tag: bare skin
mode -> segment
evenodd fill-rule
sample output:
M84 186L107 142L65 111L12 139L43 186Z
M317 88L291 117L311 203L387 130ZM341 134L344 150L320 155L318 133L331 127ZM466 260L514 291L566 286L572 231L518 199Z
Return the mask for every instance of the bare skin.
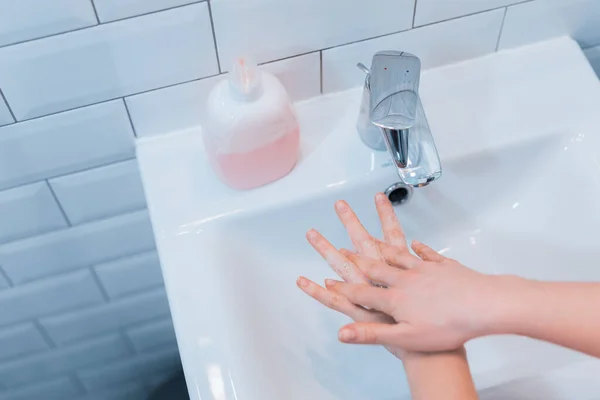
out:
M380 258L373 257L375 251L369 246L370 255L359 247L357 253L342 249L339 253L362 273L368 281L387 286L383 288L350 281L340 282L329 280L326 288L352 304L375 310L393 318L395 324L359 321L343 328L339 332L340 340L349 343L381 344L399 349L430 352L456 349L472 338L496 334L516 334L542 340L600 357L600 342L596 339L600 328L600 282L544 282L512 276L487 275L476 272L418 242L413 242L412 249L419 257L410 254L403 243L404 238L400 227L393 227L393 210L389 204L378 204L386 238L385 242L376 241ZM350 234L363 239L367 234L351 210L345 212L346 226ZM320 234L310 240L318 250L331 245Z
M304 291L325 305L352 317L356 322L343 327L338 334L341 341L356 344L382 344L404 361L414 399L454 398L461 399L476 398L462 345L471 338L495 334L516 334L542 340L600 357L600 342L597 338L600 327L600 283L554 282L542 282L511 276L494 276L478 273L418 242L413 242L412 249L418 257L408 251L402 230L396 219L392 206L382 194L377 194L376 201L385 239L380 241L370 236L348 205L342 201L336 203L336 209L352 240L357 251L338 250L316 231L309 231L307 239L345 281L326 280L326 289L302 277L297 282ZM438 381L439 385L433 385L431 380Z
M394 263L410 257L412 261L427 260L437 254L433 250L413 245L413 249L421 258L412 256L408 250L404 234L398 222L392 206L385 195L377 194L376 203L385 240L380 241L372 237L365 229L349 206L344 202L336 202L336 210L340 219L345 226L357 252L355 253L345 250L339 251L321 235L314 230L308 231L307 238L313 247L319 252L332 268L345 282L328 281L327 289L301 276L297 282L302 290L326 306L348 316L357 322L355 327L340 331L340 340L353 343L362 343L359 336L355 336L353 340L344 340L346 332L365 333L368 338L372 327L393 327L399 325L393 314L367 305L337 289L346 287L351 288L353 293L372 289L377 290L376 294L391 291L392 276L401 271ZM413 399L418 400L445 399L477 399L477 395L472 381L463 345L456 345L452 350L435 353L429 353L407 350L401 343L395 344L390 343L384 344L388 350L403 360ZM380 274L369 266L384 264L387 269ZM385 284L387 289L374 287L372 283Z

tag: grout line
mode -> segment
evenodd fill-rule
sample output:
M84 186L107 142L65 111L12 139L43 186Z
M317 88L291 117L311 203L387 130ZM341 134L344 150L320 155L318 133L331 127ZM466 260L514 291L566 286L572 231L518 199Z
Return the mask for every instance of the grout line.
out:
M68 376L70 380L77 389L79 390L80 394L85 394L89 393L87 389L76 374L75 372L72 372L68 374Z
M122 99L128 118L133 133L135 138L138 138L138 136L129 110L126 101L124 97Z
M25 40L7 44L0 46L0 49L6 47L18 45L39 40L45 39L75 32L87 29L94 28L105 25L109 25L118 22L136 18L153 14L157 14L163 12L190 6L204 2L206 0L201 0L192 3L188 3L183 5L179 5L159 10L144 13L135 15L113 20L102 22L96 25L90 25L83 27L55 33L43 36Z
M34 319L33 322L34 325L38 330L40 334L48 346L52 349L57 348L57 344L55 342L51 337L47 331L40 322L39 319Z
M161 282L147 287L135 289L129 291L125 294L119 296L113 299L113 302L120 302L132 297L142 296L149 293L159 291L159 290L166 291L166 287L163 279ZM170 310L169 314L159 315L159 317L170 316ZM113 260L116 261L121 260L119 259L121 258ZM127 326L129 329L130 325ZM139 254L144 254L143 252ZM144 322L148 320L142 321Z
M99 289L106 303L110 303L112 301L111 300L105 288L97 274L97 273L94 267L89 267L90 272L92 277Z
M451 21L467 17L485 13L508 7L506 6L502 6L494 8L463 15L429 23L417 26L410 28L361 39L333 46L325 47L320 49L305 53L300 54L276 60L270 61L268 62L273 62L308 54L313 53L317 51L321 51L321 52L337 48L339 48L368 41L382 38L406 32L410 31L414 29L418 29ZM526 0L510 5L512 6L530 2L537 0Z
M77 225L65 227L38 234L34 234L23 238L14 239L0 244L0 247L20 242L24 242L34 238L37 238L82 227L100 223L105 221L124 217L143 212L148 212L147 205L142 208L122 212L107 217L86 221ZM126 253L115 258L103 259L93 264L95 265L102 264L122 259L136 256L156 250L155 242L152 247L148 248L132 253ZM33 282L45 278L52 277L84 269L87 267L83 266L79 266L74 268L54 272L48 275L42 275L36 278L24 281L22 284Z
M2 267L0 265L0 277L2 277L7 283L11 288L14 287L14 283L6 273Z
M323 82L323 52L321 51L319 51L320 59L320 93L323 94L324 83Z
M338 45L326 47L316 51L321 51L321 52L333 49L340 48L350 45L356 44L368 41L382 38L394 35L401 33L407 32L412 30L412 28L409 28L401 30L392 32L379 35L361 39L353 41ZM311 54L309 53L303 53L306 54Z
M65 342L63 346L76 346L82 343L94 340L102 337L122 333L116 328L112 329L112 330L97 332ZM160 320L169 319L172 323L172 317L170 310L165 314L163 314L126 325L123 329L127 329L136 328L143 325L156 322ZM42 316L45 318L52 318L61 315L73 313L78 313L87 310L109 306L105 303L81 307L74 309L64 310ZM164 291L164 284L161 284L129 293L125 296L116 298L115 302L124 301L132 297L136 297L143 294L152 292L162 288ZM0 326L0 329L14 325L15 323L12 323ZM22 321L16 323L20 323L25 321Z
M129 337L126 333L125 327L120 327L119 330L119 334L121 337L127 348L130 355L136 355L138 354L133 343Z
M123 99L134 133L137 137L126 102L126 98L140 95L160 90L204 80L224 75L225 72L221 72L216 74L188 80L154 88L138 92L127 94L112 98L78 106L34 117L17 120L8 106L8 101L6 104L14 119L15 122L0 126L0 128L4 127L36 120L64 113L98 105L118 100ZM319 52L322 50L315 50L309 52L296 54L294 55L259 63L260 66L307 55ZM0 90L0 95L2 95L1 88ZM333 46L337 48L341 46ZM69 174L64 174L59 176L67 175ZM109 165L110 163L104 164Z
M41 317L48 318L71 313L78 313L82 311L95 309L101 307L105 307L109 305L106 303L95 303L91 304L87 304L46 314ZM160 289L165 290L164 282L159 283L161 284L157 284L144 289L139 290L117 298L115 301L123 301L130 297L134 297ZM34 284L44 280L53 279L57 276L59 278L84 269L83 267L75 270L57 272L56 274L46 276L30 281L24 282L22 285ZM78 344L83 341L85 341L89 338L96 338L102 335L106 334L106 332L100 332L102 333L75 340L70 341L64 345L71 345ZM0 324L0 328L8 327L20 323L26 322L27 320L20 319L9 323ZM169 314L166 314L162 317L170 316L170 311Z
M42 115L15 121L17 124L37 120L43 118L60 114L67 112L78 110L83 108L90 107L106 103L117 100L122 97L116 97L105 100L99 101L91 104L87 104L66 109L59 111L57 111Z
M414 27L415 29L424 27L455 20L476 15L485 13L502 9L534 1L537 0L525 0L512 4L509 6L502 6L475 12L454 17L425 24L416 26Z
M83 108L90 107L114 101L147 93L176 86L211 78L222 75L220 74L215 74L204 77L192 79L167 85L146 90L138 92L128 94L104 100L98 101L94 103L82 105L38 116L15 121L17 124L32 121L43 118L60 114L67 112L78 110Z
M130 94L123 96L122 95L123 99L130 97L134 97L135 96L152 92L177 86L186 84L198 81L200 81L216 77L223 75L220 73L217 74L211 75L199 78L196 78L168 85L150 89L143 91Z
M125 159L121 159L92 166L76 170L71 172L54 175L50 176L46 178L32 181L27 181L0 189L0 191L8 190L20 187L24 185L34 184L34 183L46 181L50 179L54 179L63 177L79 173L101 168L134 160L136 160L135 156Z
M414 8L413 13L412 24L412 28L416 27L415 26L415 21L416 17L417 7L418 0L415 0Z
M498 37L495 48L495 52L497 52L498 51L502 35L505 21L508 9L508 7L506 7L504 13L502 20L502 21L499 32Z
M581 49L584 51L598 47L599 49L600 47L600 43L598 43L589 45L584 44L580 45Z
M0 97L4 102L5 103L8 110L15 123L17 122L17 120L3 92L1 88L0 89Z
M67 223L68 227L72 227L73 225L69 219L66 212L65 211L54 190L52 186L49 182L48 179L45 179L46 184L48 187L50 191L52 196L56 202L57 205L64 218Z
M101 23L98 15L97 10L95 5L94 0L90 0L93 10L94 13L98 24L100 24Z
M224 72L223 71L221 66L221 62L218 49L217 40L214 21L213 19L212 8L210 0L208 0L207 3L212 32L214 45L217 64L219 72L220 73Z
M84 343L91 342L98 340L104 337L111 336L119 335L119 332L117 328L112 328L114 329L102 330L99 332L94 332L90 334L84 336L69 340L62 344L61 347L71 347L78 346ZM56 316L58 314L54 314L52 317Z
M15 117L15 123L27 122L46 117L97 105L109 102L123 98L130 97L189 83L211 78L222 75L223 71L221 73L188 80L150 89L138 92L123 95L89 104L87 104L50 113L35 117L18 120ZM317 52L321 52L329 50L385 37L409 31L411 28L370 37L333 46L326 47L303 53L296 54L289 56L267 61L258 65L263 65L285 60L306 55ZM491 9L477 12L418 26L413 29L416 29L462 18L500 9L505 7L499 7ZM536 0L524 0L511 6L530 2ZM166 10L188 6L189 5L177 6ZM29 41L42 39L42 38L27 40ZM22 42L6 45L11 46ZM86 29L90 27L77 29L77 30ZM13 124L8 124L4 126L10 126ZM165 10L153 12L157 13ZM49 36L55 36L60 34L58 34Z
M168 314L164 314L132 323L125 326L124 329L136 329L140 327L142 327L146 325L151 325L156 323L163 322L167 320L171 322L171 324L173 323L171 313L169 312Z
M35 41L58 36L65 34L72 33L80 31L99 26L98 24L94 25L90 25L56 33L51 34L39 37L28 39L4 45L0 45L0 49L8 47L13 46L19 45Z
M257 64L259 65L266 65L277 62L287 60L312 54L320 52L321 52L326 49L318 49L307 52L300 53L289 56L284 57L267 61L260 63Z
M133 19L138 17L150 15L172 10L186 7L205 2L207 0L198 0L193 2L174 6L158 10L143 13L130 16L117 19L104 22L103 25L126 20Z

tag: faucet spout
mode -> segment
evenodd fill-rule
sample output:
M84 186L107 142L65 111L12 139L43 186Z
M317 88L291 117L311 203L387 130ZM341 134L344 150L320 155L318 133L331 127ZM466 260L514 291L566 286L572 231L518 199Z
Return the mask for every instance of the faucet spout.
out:
M441 165L437 151L418 92L421 66L419 58L405 52L389 51L375 53L370 71L361 64L359 68L368 71L360 114L357 126L362 139L370 147L377 150L383 150L387 148L403 182L409 185L418 187L427 185L441 176Z

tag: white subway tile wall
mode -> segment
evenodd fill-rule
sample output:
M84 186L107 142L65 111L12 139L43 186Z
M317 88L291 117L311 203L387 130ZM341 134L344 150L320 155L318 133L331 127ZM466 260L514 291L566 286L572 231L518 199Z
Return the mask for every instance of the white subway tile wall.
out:
M0 1L0 46L37 38L45 36L96 25L98 22L95 16L91 1L71 0L21 0L17 1Z
M143 210L75 227L0 245L0 264L9 278L16 284L23 283L59 273L150 250L154 247L154 240L147 211Z
M95 266L96 273L109 298L115 299L129 295L133 293L161 285L163 281L158 254L154 251L140 254Z
M104 390L94 391L86 396L76 398L79 400L108 400L106 399L115 400L148 400L148 389L141 383L125 383L127 384L114 385L114 384L108 385L109 389Z
M32 323L28 322L23 324L11 326L0 330L0 360L4 360L46 350L50 347L37 327Z
M133 134L123 102L118 100L6 126L0 128L0 189L31 182L131 158L135 155Z
M18 239L67 227L68 225L50 189L45 181L32 184L21 186L11 189L0 191L0 220L2 223L0 226L0 242L5 242Z
M209 0L0 0L0 398L9 400L38 398L83 399L145 399L150 390L180 368L174 333L134 152L135 136L144 137L199 126L208 92L238 55L252 55L267 70L278 76L296 101L361 85L365 77L355 66L358 61L368 64L374 51L385 49L405 50L418 55L429 68L560 35L572 35L583 47L595 69L600 72L600 3L596 0L370 0Z
M366 65L370 65L371 56L380 49L391 48L401 48L411 53L418 54L421 59L423 68L428 68L483 55L494 51L496 46L502 23L504 10L495 10L461 18L421 27L408 31L338 47L323 51L323 92L328 93L343 90L356 86L356 83L364 81L364 73L356 67L356 62L362 62Z
M143 209L146 205L142 184L136 160L134 159L56 178L50 179L49 183L71 224L75 225L94 220L110 217L120 213Z
M55 314L79 308L100 304L104 301L102 294L91 273L85 269L69 274L56 276L7 289L0 292L0 326L31 320L35 318L51 314Z
M86 367L100 361L117 360L127 357L130 350L120 335L109 335L104 337L64 347L57 351L41 353L30 357L23 357L0 365L0 383L7 387L13 387L42 379L58 376L74 367L79 368Z
M0 91L0 126L6 125L14 122L15 120L12 115Z
M40 382L36 382L27 386L14 389L10 389L2 393L2 400L21 400L44 399L52 398L53 399L66 399L75 398L79 393L78 387L76 386L72 380L67 377L58 378ZM48 397L49 392L52 397Z
M596 73L596 74L600 76L600 46L596 46L585 50L585 53Z
M103 24L87 29L7 47L0 49L0 86L18 121L116 98L126 95L218 73L214 44L207 4L201 3L126 20Z
M446 0L417 0L414 25L415 27L455 18L475 13L502 7L522 2L525 0L454 0L450 1Z
M170 348L169 348L119 363L114 364L97 368L91 368L81 371L78 376L86 387L91 390L95 390L108 387L113 384L127 382L139 376L142 371L144 375L151 375L163 371L168 370L179 365L179 360L177 352L173 352Z
M5 289L9 287L10 287L10 285L7 279L3 274L1 268L0 271L0 289Z
M516 5L507 9L503 32L500 42L500 49L510 48L558 36L568 35L577 40L582 47L590 47L600 43L600 2L596 0L541 0Z
M133 296L93 308L41 319L40 322L54 343L65 344L106 332L110 332L145 321L161 317L170 316L166 294L162 287L153 291Z
M161 372L151 375L145 379L144 384L145 382L145 386L149 388L149 390L152 390L160 386L165 382L172 378L173 374L171 372L165 371L167 372Z
M344 0L211 0L212 12L218 49L222 68L227 70L236 57L242 54L252 54L260 63L340 45L350 42L404 30L411 28L413 16L414 0L356 0L352 1Z
M197 2L196 0L94 0L95 6L100 22L106 22L140 15Z
M138 137L149 136L187 129L201 124L206 101L210 90L223 76L213 77L173 86L132 96L126 98L126 102ZM291 98L295 101L304 100L319 95L321 91L321 80L320 57L319 52L311 53L261 65L261 68L277 76L286 87Z
M127 334L129 338L138 352L144 352L164 346L176 346L176 341L175 334L172 323L170 319L163 319L161 320L145 324L141 326L128 329Z

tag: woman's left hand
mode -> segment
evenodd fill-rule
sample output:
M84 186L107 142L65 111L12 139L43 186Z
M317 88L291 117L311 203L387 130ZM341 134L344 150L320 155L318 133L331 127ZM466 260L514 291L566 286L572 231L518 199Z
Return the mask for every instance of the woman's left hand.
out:
M326 281L327 289L321 287L304 278L299 278L298 284L307 293L325 305L349 316L357 322L341 329L339 334L340 340L347 343L366 344L381 344L390 347L397 356L400 350L418 352L433 352L454 350L459 348L470 339L493 332L495 324L503 319L510 309L502 299L508 298L522 286L522 279L508 276L495 276L478 273L451 259L444 257L425 245L413 241L412 249L418 257L409 252L402 229L396 218L392 205L383 194L377 194L376 202L386 242L381 242L369 235L348 205L342 201L336 203L336 209L358 253L336 250L325 238L315 231L309 231L308 240L345 282Z
M390 255L402 253L409 254L404 234L391 204L385 195L380 193L376 197L376 205L385 239L385 242L380 241L370 235L362 225L356 215L346 202L338 201L335 206L336 212L341 221L345 226L358 254L370 259L381 261L385 261L385 253ZM303 277L299 277L297 281L298 286L306 293L327 307L342 313L358 322L391 324L396 323L392 317L376 310L370 310L352 303L345 297L334 291L329 290ZM348 283L372 286L371 280L347 257L352 256L346 251L339 252L331 243L315 230L311 230L307 234L308 241L321 255L338 275ZM402 358L402 349L391 346L385 347L398 358Z

